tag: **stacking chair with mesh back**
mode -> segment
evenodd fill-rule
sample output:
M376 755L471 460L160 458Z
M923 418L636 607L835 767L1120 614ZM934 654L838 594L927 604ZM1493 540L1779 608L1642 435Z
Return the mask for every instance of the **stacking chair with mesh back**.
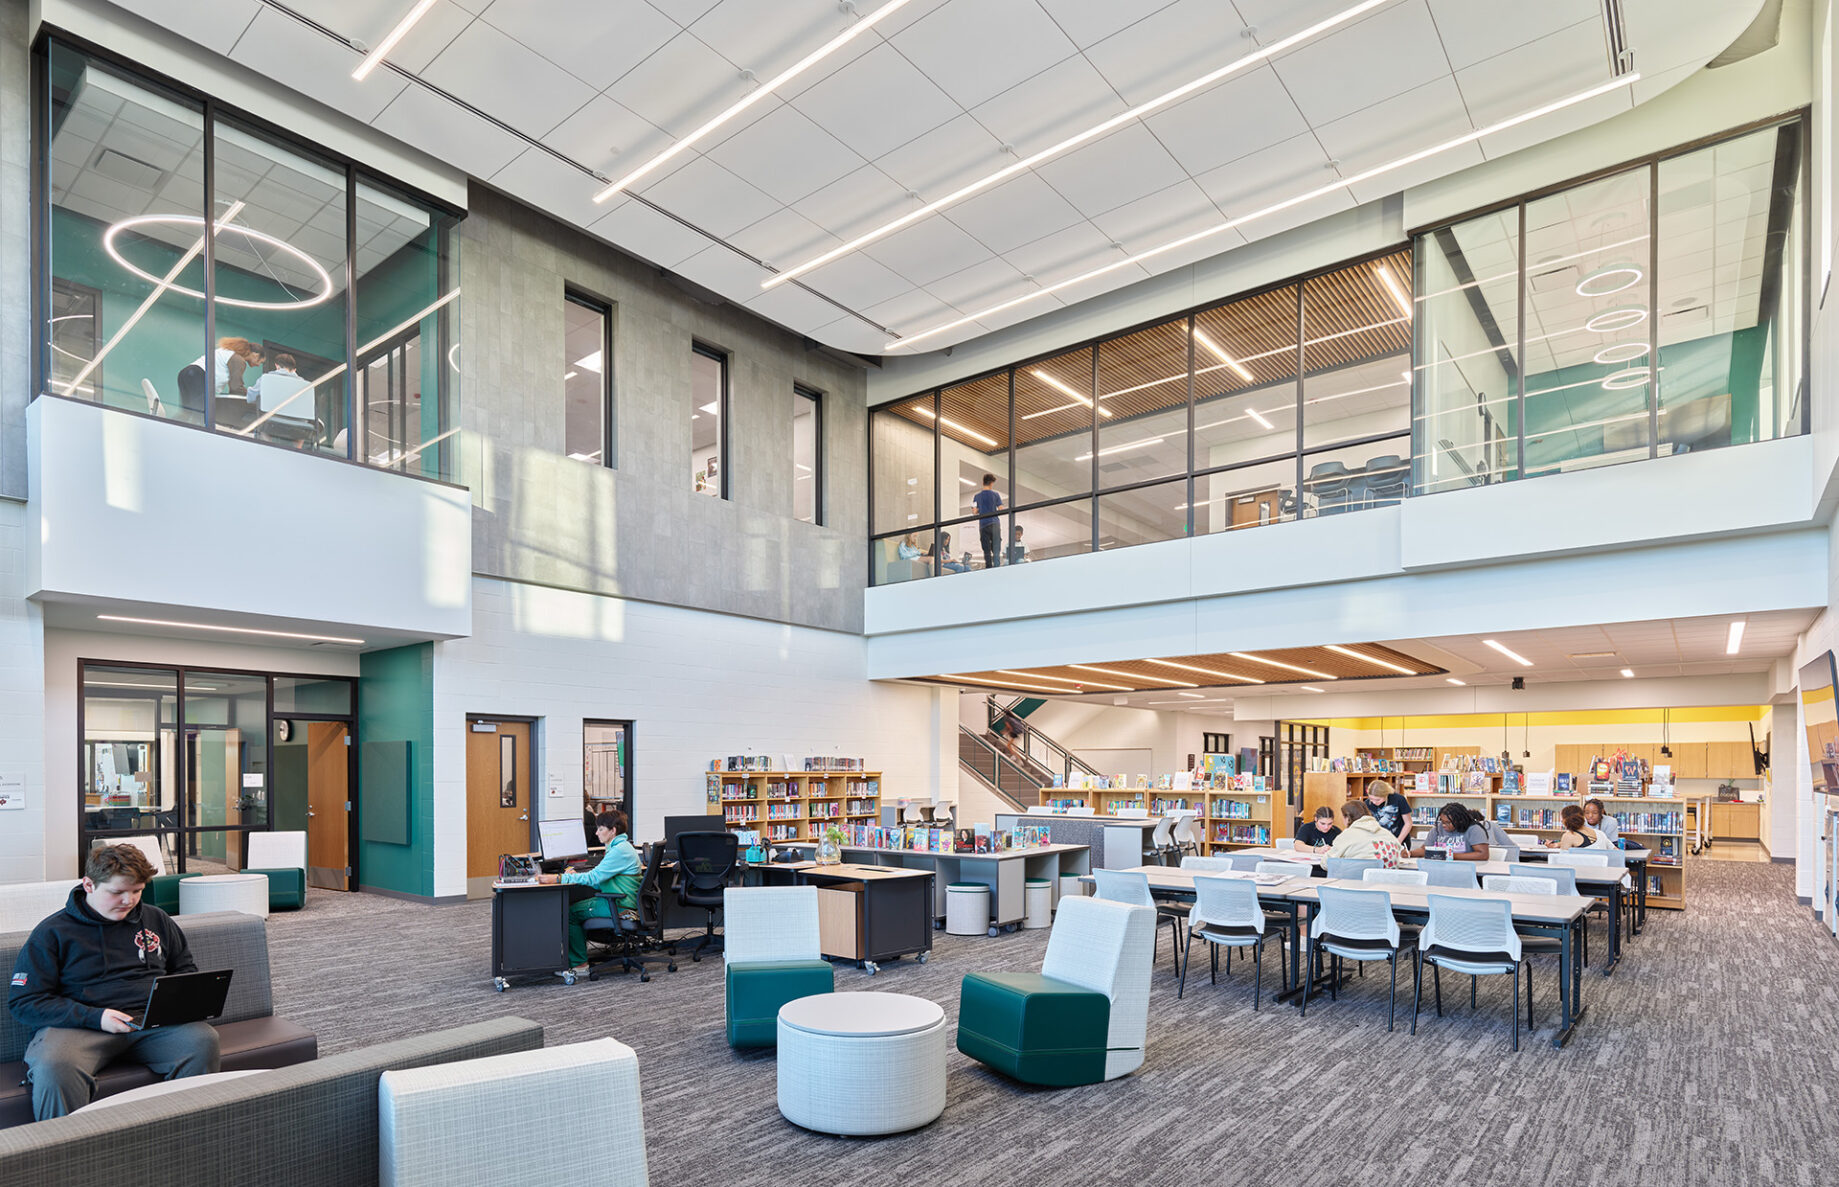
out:
M1347 510L1347 499L1354 476L1341 461L1327 461L1313 465L1303 487L1314 498L1316 516L1339 513Z
M1096 898L1136 906L1146 906L1156 911L1158 923L1168 921L1171 931L1171 947L1174 969L1180 975L1182 942L1179 928L1187 913L1186 908L1158 903L1150 892L1147 876L1139 873L1106 869L1092 870Z
M641 983L650 981L646 963L665 963L669 972L675 972L675 947L665 943L661 919L660 871L664 852L661 842L649 846L635 904L623 903L617 895L601 894L608 902L610 914L605 917L591 916L581 922L587 943L605 945L605 953L590 956L588 981L598 980L603 965L618 964L621 972L639 971Z
M1207 943L1210 956L1210 984L1217 984L1219 950L1249 947L1254 951L1254 1012L1260 1008L1262 964L1261 955L1265 940L1276 938L1282 955L1282 933L1267 930L1265 915L1257 895L1256 884L1248 880L1215 876L1197 876L1194 880L1196 901L1188 916L1188 937L1183 953L1177 999L1185 992L1185 978L1191 954L1192 941L1197 935Z
M1368 858L1327 858L1323 862L1327 878L1339 880L1360 880L1366 870L1384 868L1379 860Z
M1513 929L1511 905L1507 900L1428 895L1428 920L1420 936L1411 1033L1415 1034L1421 1006L1421 975L1424 962L1432 963L1438 1017L1442 1017L1440 970L1446 967L1474 978L1483 975L1509 975L1514 982L1513 1050L1518 1052L1520 1004L1519 972L1523 965L1527 971L1527 1031L1533 1030L1531 968L1523 958L1521 936ZM1471 1006L1475 1002L1472 984Z
M1365 465L1365 505L1370 506L1396 505L1405 498L1408 476L1408 466L1400 455L1382 455L1368 460Z
M1264 859L1258 855L1252 854L1235 853L1228 856L1234 870L1242 872L1254 872L1256 868Z
M1182 855L1198 855L1200 838L1195 821L1196 813L1191 810L1174 813L1173 838L1176 851Z
M1507 875L1490 875L1482 880L1484 890L1507 894L1544 894L1575 893L1575 884L1561 882L1555 875L1562 873L1567 878L1572 877L1570 869L1546 870L1542 867L1518 867L1539 871L1535 873L1515 873ZM1522 950L1527 956L1540 955L1562 956L1563 942L1561 938L1549 936L1521 936ZM1562 978L1562 964L1554 971ZM1528 1021L1531 1026L1531 1013L1529 1004Z
M1392 912L1390 896L1385 890L1360 890L1324 886L1317 891L1319 907L1311 923L1305 967L1302 1012L1304 1017L1321 952L1326 952L1333 958L1329 979L1331 998L1337 1000L1342 958L1361 963L1385 959L1392 969L1388 1013L1388 1031L1393 1029L1396 1010L1397 959L1402 948L1410 943L1410 934L1402 931Z
M1550 854L1547 860L1550 867L1588 868L1599 869L1613 866L1626 869L1626 859L1619 851L1588 849L1559 850ZM1607 917L1614 908L1609 900L1597 898L1587 914ZM1568 893L1580 893L1573 882L1573 889ZM1622 895L1625 901L1633 900L1631 895ZM1588 932L1587 926L1584 930L1586 948Z
M725 831L681 832L677 838L678 868L678 897L681 905L707 910L709 926L692 951L692 961L698 961L705 950L722 951L722 938L715 933L715 917L723 904L723 893L728 879L738 862L738 838L733 832Z
M1179 867L1183 869L1211 872L1230 871L1236 868L1231 857L1223 856L1183 856Z
M1475 863L1451 861L1425 861L1419 865L1418 870L1427 876L1427 885L1436 887L1476 889L1479 885Z

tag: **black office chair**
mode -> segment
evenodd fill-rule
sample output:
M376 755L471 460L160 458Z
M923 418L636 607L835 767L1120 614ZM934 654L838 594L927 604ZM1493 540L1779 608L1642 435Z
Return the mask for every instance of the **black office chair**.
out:
M660 877L664 848L662 843L651 845L637 893L636 918L622 917L619 896L603 894L612 913L607 917L591 917L583 921L583 933L588 943L605 945L606 951L595 957L590 957L588 980L597 980L605 965L618 964L621 972L639 971L641 982L649 982L648 963L665 963L669 972L675 972L676 947L665 941L662 927Z
M180 405L184 410L203 416L208 396L208 385L204 369L194 364L181 369L177 374L176 381Z
M699 961L704 950L723 951L722 937L715 933L715 915L722 908L724 888L738 861L738 837L731 831L681 832L677 837L678 867L677 891L680 904L708 911L708 927L692 951L692 961Z
M1364 468L1366 473L1365 492L1367 506L1396 505L1404 499L1409 478L1408 467L1400 455L1381 455L1368 460Z

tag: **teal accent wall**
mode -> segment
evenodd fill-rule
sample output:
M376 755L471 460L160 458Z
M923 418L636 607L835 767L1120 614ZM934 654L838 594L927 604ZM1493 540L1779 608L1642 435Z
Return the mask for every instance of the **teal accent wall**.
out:
M363 742L409 742L411 782L409 843L400 845L361 839L358 870L360 885L428 897L433 896L433 699L432 644L425 643L362 654L360 659L358 732Z

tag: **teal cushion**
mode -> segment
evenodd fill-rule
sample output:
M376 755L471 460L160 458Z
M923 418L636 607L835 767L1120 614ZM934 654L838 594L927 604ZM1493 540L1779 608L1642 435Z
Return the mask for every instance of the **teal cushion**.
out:
M143 898L170 915L178 914L180 909L179 884L184 879L200 876L195 873L157 875L148 883Z
M246 874L260 874L266 876L269 882L269 906L271 910L286 909L299 909L304 907L306 896L305 870L295 868L268 869L245 868L242 872Z
M957 1045L960 1051L1021 1082L1047 1086L1067 1086L1104 1081L1110 1002L1103 994L1037 974L969 974L962 981Z
M783 1005L799 998L832 992L834 988L834 971L830 964L822 960L727 963L725 972L727 1035L730 1045L736 1047L776 1047L778 1011Z

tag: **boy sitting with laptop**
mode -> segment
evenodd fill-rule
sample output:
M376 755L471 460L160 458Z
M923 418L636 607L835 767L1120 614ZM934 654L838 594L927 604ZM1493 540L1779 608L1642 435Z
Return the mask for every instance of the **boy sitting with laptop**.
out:
M143 852L126 844L99 847L90 854L81 883L73 889L65 909L39 923L21 951L12 976L8 1004L17 1022L35 1030L25 1054L37 1120L62 1116L89 1103L95 1089L94 1073L118 1058L142 1063L166 1079L212 1073L219 1068L219 1040L215 1028L203 1021L141 1027L134 1013L148 1004L155 981L165 975L197 972L182 931L168 915L140 898L154 871Z

